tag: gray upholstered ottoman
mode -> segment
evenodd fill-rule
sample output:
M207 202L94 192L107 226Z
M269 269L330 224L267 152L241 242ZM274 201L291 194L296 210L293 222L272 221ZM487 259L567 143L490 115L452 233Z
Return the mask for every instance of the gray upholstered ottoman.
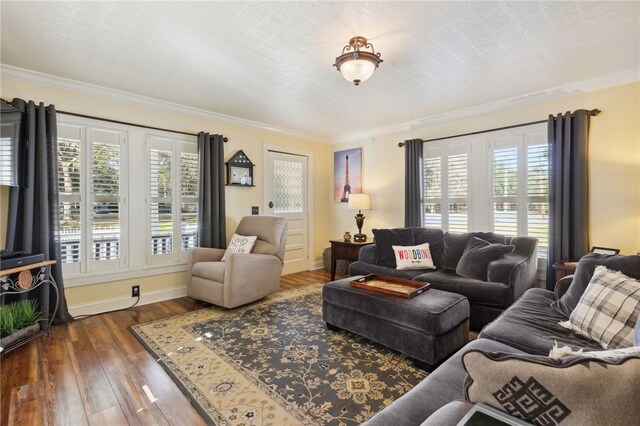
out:
M431 289L411 299L388 295L352 287L348 283L356 277L326 283L323 289L323 319L329 328L337 327L360 335L409 356L421 367L429 369L434 366L468 342L469 326L469 304L466 298L458 294Z

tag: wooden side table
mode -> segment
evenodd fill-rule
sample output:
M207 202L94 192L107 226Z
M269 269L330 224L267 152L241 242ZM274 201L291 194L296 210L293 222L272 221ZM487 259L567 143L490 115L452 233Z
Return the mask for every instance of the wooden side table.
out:
M555 282L557 282L565 276L574 274L577 266L578 262L574 262L563 260L563 261L553 264Z
M374 243L370 241L362 242L347 242L343 240L330 240L331 246L331 281L335 281L336 265L337 260L357 261L360 248Z

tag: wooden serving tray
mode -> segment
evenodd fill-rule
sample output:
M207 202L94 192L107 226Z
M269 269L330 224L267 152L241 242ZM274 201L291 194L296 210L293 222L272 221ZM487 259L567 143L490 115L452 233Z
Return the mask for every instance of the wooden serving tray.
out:
M410 299L424 292L430 288L430 284L422 282L414 281L391 277L384 276L373 274L369 274L357 279L350 281L351 286L385 294L397 296Z

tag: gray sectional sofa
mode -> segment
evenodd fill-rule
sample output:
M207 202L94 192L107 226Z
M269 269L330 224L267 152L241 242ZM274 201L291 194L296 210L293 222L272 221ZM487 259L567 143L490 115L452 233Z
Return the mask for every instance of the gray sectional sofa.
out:
M456 425L474 405L464 400L464 387L466 372L462 362L463 355L473 349L496 353L547 355L556 342L561 346L567 345L575 350L584 349L584 351L603 350L598 343L580 336L557 324L568 319L568 314L564 313L573 309L584 291L597 265L604 265L608 268L619 271L633 278L640 279L640 256L603 255L589 254L580 260L575 275L566 277L557 283L555 292L537 288L529 290L493 322L483 329L476 340L472 341L453 355L410 391L365 422L364 426L409 426L413 425L432 426ZM593 402L597 403L599 396L593 394Z
M537 268L537 239L529 237L508 237L494 233L477 232L457 234L448 232L444 233L439 229L417 227L413 228L399 228L391 230L374 230L375 244L363 247L360 251L358 260L350 265L349 272L350 276L359 275L376 274L427 282L435 289L461 294L470 301L470 327L474 330L479 330L494 319L521 296L527 290L537 286L536 272ZM474 237L493 243L514 245L514 252L488 264L486 281L456 275L456 268L467 244ZM435 269L397 270L391 245L418 245L428 242Z

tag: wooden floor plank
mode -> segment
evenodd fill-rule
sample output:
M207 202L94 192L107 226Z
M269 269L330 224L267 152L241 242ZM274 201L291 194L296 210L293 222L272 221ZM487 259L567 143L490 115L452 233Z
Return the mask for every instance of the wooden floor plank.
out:
M106 376L99 358L85 329L76 327L75 330L77 341L67 340L67 348L81 396L85 412L88 416L92 414L108 408L118 403L110 384Z
M92 426L121 426L130 425L123 413L119 405L115 405L95 413L89 416L89 424Z
M43 337L0 357L0 425L110 425L145 424L202 425L204 421L167 374L128 330L127 326L203 308L207 305L186 297L86 318L53 328L50 338ZM281 288L286 289L309 284L329 281L329 274L320 270L287 275L281 278ZM151 403L140 388L147 384L158 401ZM143 414L137 412L142 407Z
M50 425L65 425L84 426L88 423L78 385L65 341L65 327L53 327L51 338L43 341L43 363L45 388Z

